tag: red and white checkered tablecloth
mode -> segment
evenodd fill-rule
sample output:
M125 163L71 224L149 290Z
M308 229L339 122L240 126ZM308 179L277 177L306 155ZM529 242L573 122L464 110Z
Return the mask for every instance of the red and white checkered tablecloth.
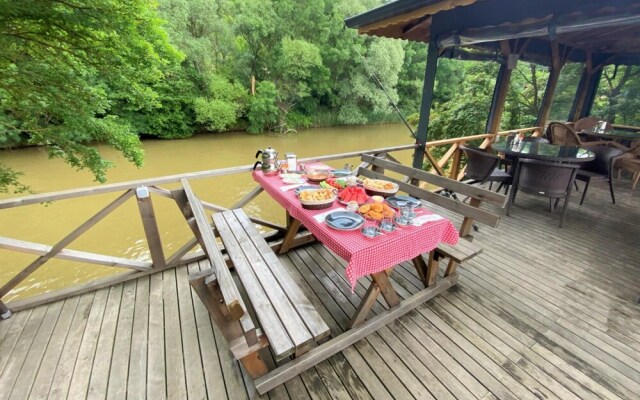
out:
M393 232L374 238L364 237L359 230L349 231L341 231L331 228L324 222L319 222L313 217L319 214L326 213L330 209L316 210L310 210L304 209L295 194L295 190L282 191L279 187L286 186L278 176L266 176L260 171L253 171L253 179L282 206L287 210L292 217L298 220L321 242L327 247L348 262L345 273L353 289L357 280L361 277L383 271L400 263L412 259L421 254L429 252L442 242L453 245L457 243L459 236L458 232L451 222L445 218L427 222L420 226L401 227ZM344 210L344 206L335 201L331 209ZM433 214L426 210L422 209L423 214Z

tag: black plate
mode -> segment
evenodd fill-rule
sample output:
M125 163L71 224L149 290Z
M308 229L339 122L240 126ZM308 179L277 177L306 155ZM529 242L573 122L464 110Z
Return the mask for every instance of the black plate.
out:
M353 212L342 211L338 211L329 214L325 219L326 224L334 229L339 230L348 231L357 229L364 225L365 220L362 216L358 214Z
M408 204L412 204L416 207L422 206L419 200L409 196L405 196L401 195L402 196L392 196L385 199L388 204L392 207L398 209Z

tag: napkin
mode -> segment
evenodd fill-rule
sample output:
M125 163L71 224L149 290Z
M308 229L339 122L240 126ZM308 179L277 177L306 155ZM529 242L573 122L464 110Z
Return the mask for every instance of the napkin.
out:
M320 214L315 215L313 218L320 223L324 222L327 216L332 213L340 210L333 209L326 212L324 212Z
M440 220L444 218L443 217L439 215L435 214L427 214L429 215L424 215L414 218L412 225L416 226L420 226L427 222Z
M290 190L297 188L300 186L304 185L304 183L300 183L302 184L296 184L288 185L280 187L280 190L284 192Z

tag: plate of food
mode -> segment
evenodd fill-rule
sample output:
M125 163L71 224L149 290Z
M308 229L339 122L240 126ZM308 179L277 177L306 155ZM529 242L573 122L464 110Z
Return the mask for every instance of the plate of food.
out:
M363 186L367 194L372 196L377 195L384 197L388 197L393 195L398 192L399 188L398 184L385 180L365 178L362 182L362 186Z
M338 230L349 231L358 229L363 226L365 221L363 217L357 213L345 211L337 211L333 212L326 216L325 221L329 227Z
M358 213L359 213L366 218L372 220L379 221L385 218L392 218L395 216L395 212L389 205L382 203L376 203L372 204L364 204L358 208Z
M352 175L352 171L351 171L347 169L337 169L333 170L330 170L330 173L334 176L338 178L347 177Z
M295 195L299 197L301 191L306 190L312 190L321 189L321 187L317 185L304 185L297 187L294 191Z
M313 169L307 172L307 180L311 182L321 182L331 177L331 175L328 170L322 169Z
M311 189L301 190L298 196L303 208L313 210L317 210L331 207L331 206L336 198L336 192L329 189L324 189Z
M398 195L400 196L391 196L385 199L388 204L395 209L399 209L407 205L416 207L420 207L422 203L418 199L408 196Z

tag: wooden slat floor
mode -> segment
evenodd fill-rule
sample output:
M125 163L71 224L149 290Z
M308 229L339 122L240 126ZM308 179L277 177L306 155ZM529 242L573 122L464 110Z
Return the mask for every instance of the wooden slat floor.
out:
M640 294L640 191L631 192L627 181L619 184L617 204L612 206L605 187L594 185L583 207L572 203L564 229L557 228L558 214L549 214L546 199L520 195L511 217L504 217L498 229L481 227L475 238L486 250L462 268L459 285L264 396L277 399L384 398L453 399L640 399L640 307L635 302ZM228 348L200 301L189 289L187 272L206 267L201 262L17 313L9 320L0 322L0 398L23 399L103 398L160 399L236 399L257 397L250 382L230 356ZM318 244L290 252L281 258L336 334L345 329L368 282L363 278L352 295L343 273L345 263ZM396 289L404 297L421 287L410 264L404 263L392 275ZM380 302L373 307L376 314L386 308Z

